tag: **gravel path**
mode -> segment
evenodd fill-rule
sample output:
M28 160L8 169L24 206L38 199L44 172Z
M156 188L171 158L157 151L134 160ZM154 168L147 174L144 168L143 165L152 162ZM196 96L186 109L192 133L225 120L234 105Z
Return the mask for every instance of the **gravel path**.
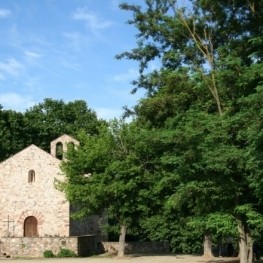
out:
M0 259L0 261L4 262L11 261L14 263L54 263L112 263L235 263L239 262L237 258L207 258L198 256L186 255L165 255L161 256L128 256L124 258L108 257L96 256L98 257L74 258L65 258L43 259Z

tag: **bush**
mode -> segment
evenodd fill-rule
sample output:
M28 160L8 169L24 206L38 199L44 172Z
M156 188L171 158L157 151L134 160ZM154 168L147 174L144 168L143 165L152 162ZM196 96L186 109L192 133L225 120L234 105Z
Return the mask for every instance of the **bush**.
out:
M60 258L67 257L75 257L77 256L74 251L73 251L69 249L61 248L58 254L57 253L57 257L62 257Z
M43 253L44 258L50 258L55 257L55 256L52 250L45 250Z

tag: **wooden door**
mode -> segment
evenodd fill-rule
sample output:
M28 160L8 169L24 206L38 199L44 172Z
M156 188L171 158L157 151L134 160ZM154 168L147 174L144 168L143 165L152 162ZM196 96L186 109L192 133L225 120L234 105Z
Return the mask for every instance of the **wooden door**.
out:
M27 217L24 222L24 237L34 237L38 236L37 225L37 219L33 216L29 216L31 217Z

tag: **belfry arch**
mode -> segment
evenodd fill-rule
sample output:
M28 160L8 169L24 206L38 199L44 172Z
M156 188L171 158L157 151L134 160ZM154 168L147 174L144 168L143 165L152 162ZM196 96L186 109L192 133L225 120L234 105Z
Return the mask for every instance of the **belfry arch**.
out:
M68 135L65 134L60 137L56 139L51 142L51 155L56 158L60 159L64 159L64 154L67 150L69 144L73 144L75 147L79 145L79 141L75 139Z

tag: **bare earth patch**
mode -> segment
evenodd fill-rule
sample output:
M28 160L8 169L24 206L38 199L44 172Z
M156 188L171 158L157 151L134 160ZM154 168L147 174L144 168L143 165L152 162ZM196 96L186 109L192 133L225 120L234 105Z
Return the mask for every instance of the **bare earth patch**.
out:
M186 255L155 255L157 256L151 255L147 256L135 255L130 255L123 258L109 257L101 256L81 258L65 258L43 259L1 259L0 261L12 261L15 263L44 263L44 261L48 263L71 263L69 262L76 263L237 263L239 262L238 258L223 258L225 257L208 258L200 256Z

